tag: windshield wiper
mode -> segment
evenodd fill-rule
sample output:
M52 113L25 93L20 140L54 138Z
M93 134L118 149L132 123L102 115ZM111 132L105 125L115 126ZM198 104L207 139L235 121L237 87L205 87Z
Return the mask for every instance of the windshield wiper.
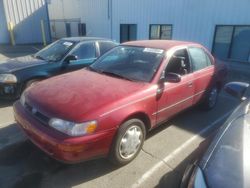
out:
M111 76L123 79L131 81L135 81L132 79L128 78L116 73L113 72L103 71L98 72L100 73Z

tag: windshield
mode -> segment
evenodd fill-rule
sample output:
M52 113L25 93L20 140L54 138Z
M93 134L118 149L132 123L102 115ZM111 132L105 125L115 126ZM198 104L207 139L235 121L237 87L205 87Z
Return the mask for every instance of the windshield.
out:
M158 49L140 47L124 46L118 46L113 49L101 57L93 64L90 67L91 70L117 77L137 81L150 82L157 70L164 56L164 50Z
M41 50L37 53L36 53L34 57L40 59L48 61L52 61L53 62L62 60L63 57L72 49L75 44L75 42L63 40L58 40L47 47Z

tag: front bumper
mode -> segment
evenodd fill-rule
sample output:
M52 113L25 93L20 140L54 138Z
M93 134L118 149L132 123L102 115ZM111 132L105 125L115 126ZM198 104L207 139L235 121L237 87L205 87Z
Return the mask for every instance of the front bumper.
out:
M60 133L53 129L43 124L33 117L18 101L14 105L14 115L17 122L20 127L21 127L32 142L49 155L57 160L62 161L66 163L75 163L87 160L94 158L105 156L108 154L112 141L113 137L115 134L115 129L113 129L99 133L94 134L80 137L70 137Z
M0 99L10 99L10 100L19 98L20 96L21 91L21 87L20 84L8 84L0 83Z

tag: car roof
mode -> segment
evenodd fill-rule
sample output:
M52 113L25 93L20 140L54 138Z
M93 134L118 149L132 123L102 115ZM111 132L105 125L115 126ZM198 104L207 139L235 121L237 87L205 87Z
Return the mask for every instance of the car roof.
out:
M104 38L92 37L65 37L67 38L62 38L62 40L68 40L76 42L91 41L101 41L99 40L106 41L112 41L112 40Z
M183 46L196 46L201 47L201 45L197 43L185 41L169 40L139 40L141 41L136 41L126 42L121 45L137 46L142 47L154 48L166 50L166 51L174 47Z

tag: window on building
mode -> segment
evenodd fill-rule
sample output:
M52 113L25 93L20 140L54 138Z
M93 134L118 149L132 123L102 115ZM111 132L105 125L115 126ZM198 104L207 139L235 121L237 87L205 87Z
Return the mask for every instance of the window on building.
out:
M132 41L137 39L137 25L135 24L121 24L120 27L120 42L122 43L128 41Z
M222 59L230 59L240 61L250 61L250 26L216 26L215 33L214 42L212 51L215 56Z
M86 36L86 24L84 23L79 23L78 26L78 32L79 36Z
M71 37L71 24L69 23L65 23L66 29L66 35L67 37Z
M172 38L172 25L163 25L151 24L150 27L149 35L149 39L168 39L168 40Z
M208 58L203 49L194 47L190 47L192 48L189 48L189 52L191 60L193 71L197 71L205 68L211 65L211 61Z

